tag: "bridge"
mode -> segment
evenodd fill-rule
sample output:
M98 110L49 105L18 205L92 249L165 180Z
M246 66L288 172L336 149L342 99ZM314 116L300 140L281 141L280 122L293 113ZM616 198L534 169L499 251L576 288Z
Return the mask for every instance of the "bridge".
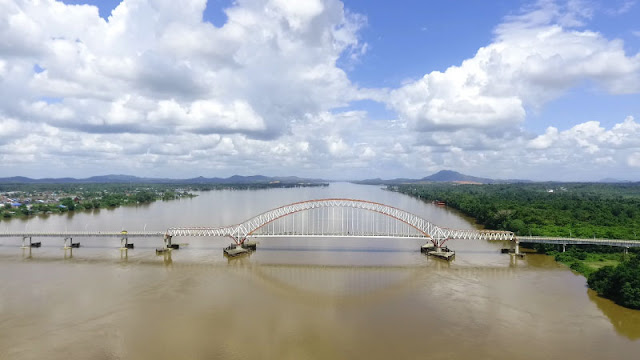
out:
M133 244L129 242L129 238L160 237L164 239L164 249L179 249L179 244L172 244L172 237L227 237L232 239L237 246L242 247L249 238L290 237L333 237L346 238L351 237L374 238L420 239L431 242L436 251L440 251L448 239L511 241L514 254L520 254L519 242L562 244L591 244L627 247L640 246L640 241L626 240L537 237L517 237L511 232L506 231L463 229L454 229L438 226L419 216L398 208L379 203L362 200L337 198L303 201L286 205L264 212L238 224L215 227L169 227L166 231L132 232L67 231L63 232L10 232L0 233L0 237L22 238L24 247L33 247L32 238L64 238L66 248L78 247L80 243L73 243L73 238L88 237L119 238L123 248L133 248Z
M519 236L518 239L520 243L539 243L563 245L563 251L567 245L591 245L612 246L628 248L633 247L640 247L640 241L636 240L607 239L599 238L576 238L556 237L534 236Z

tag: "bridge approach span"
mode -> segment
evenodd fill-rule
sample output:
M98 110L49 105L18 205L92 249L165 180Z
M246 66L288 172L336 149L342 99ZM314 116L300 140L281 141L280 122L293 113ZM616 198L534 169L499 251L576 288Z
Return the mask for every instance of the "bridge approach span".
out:
M518 236L519 243L539 243L565 245L598 245L624 247L640 247L640 240L634 240L611 239L591 238L576 238L554 237L532 236Z
M163 237L167 232L149 231L138 232L120 231L116 232L112 231L26 231L22 232L0 232L0 237L21 238L63 238L67 237L72 238L78 237L89 238L93 237L114 238L130 237L133 238L156 237Z

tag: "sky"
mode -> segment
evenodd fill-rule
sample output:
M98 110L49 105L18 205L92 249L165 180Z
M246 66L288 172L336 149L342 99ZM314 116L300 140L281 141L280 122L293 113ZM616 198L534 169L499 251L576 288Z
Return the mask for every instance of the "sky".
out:
M73 0L0 0L0 176L58 177L115 174L176 178L242 175L298 176L331 179L420 178L445 169L489 178L573 181L596 181L607 177L640 182L640 0L532 0L460 1L288 0Z

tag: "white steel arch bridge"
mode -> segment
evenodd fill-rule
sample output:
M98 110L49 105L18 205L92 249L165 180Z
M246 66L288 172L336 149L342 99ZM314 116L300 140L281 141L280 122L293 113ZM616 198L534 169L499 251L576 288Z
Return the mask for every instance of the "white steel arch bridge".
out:
M418 238L430 240L436 247L440 247L448 239L514 240L514 233L505 231L479 230L458 230L438 226L419 216L398 208L379 203L362 200L335 198L304 201L290 204L267 211L236 225L217 227L172 227L167 230L167 236L207 236L230 237L238 244L242 244L247 238L254 237L379 237L402 238Z
M164 231L129 232L125 231L46 231L0 232L0 238L15 237L22 238L23 247L34 246L31 238L64 238L65 248L80 246L72 241L75 237L120 238L122 248L134 248L129 242L129 238L164 237L165 248L178 248L172 244L172 238L178 236L196 236L231 237L237 245L242 245L248 238L257 237L355 237L378 238L407 238L422 239L432 242L437 249L449 239L506 240L515 245L515 254L519 253L519 242L544 243L565 245L572 244L587 244L626 247L640 247L640 241L634 240L559 238L532 236L516 237L512 232L504 231L464 229L452 229L438 226L419 216L398 208L379 203L362 200L334 198L304 201L285 205L262 213L238 224L218 227L171 227Z

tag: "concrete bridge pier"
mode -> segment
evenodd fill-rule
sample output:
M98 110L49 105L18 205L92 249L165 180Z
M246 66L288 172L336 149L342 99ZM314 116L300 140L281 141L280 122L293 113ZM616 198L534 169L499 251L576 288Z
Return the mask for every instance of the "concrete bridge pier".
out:
M121 239L121 248L119 249L124 250L132 249L134 248L134 244L128 242L128 238L127 236L123 236Z
M23 236L22 239L22 248L28 248L37 247L41 247L41 242L32 242L32 237L30 236ZM26 241L28 238L28 244L27 246Z
M64 242L64 249L80 248L80 243L73 243L73 241L72 237L65 237Z
M522 258L526 255L520 251L519 239L518 241L518 239L514 237L511 244L512 246L513 252L511 252L511 255L515 257L520 257Z
M178 244L173 244L172 241L172 236L167 234L164 237L165 248L170 249L179 249L180 245Z
M562 246L562 251L563 253L566 252L566 243L563 243Z
M158 255L167 253L174 249L179 249L179 244L172 244L172 236L168 234L165 234L163 239L164 245L164 247L160 248L156 248L156 254Z
M455 252L452 251L445 247L443 248L444 243L448 238L436 238L432 240L433 247L428 247L424 246L421 248L421 252L426 252L427 256L432 256L449 261L455 257ZM430 248L434 248L436 250L430 250Z

